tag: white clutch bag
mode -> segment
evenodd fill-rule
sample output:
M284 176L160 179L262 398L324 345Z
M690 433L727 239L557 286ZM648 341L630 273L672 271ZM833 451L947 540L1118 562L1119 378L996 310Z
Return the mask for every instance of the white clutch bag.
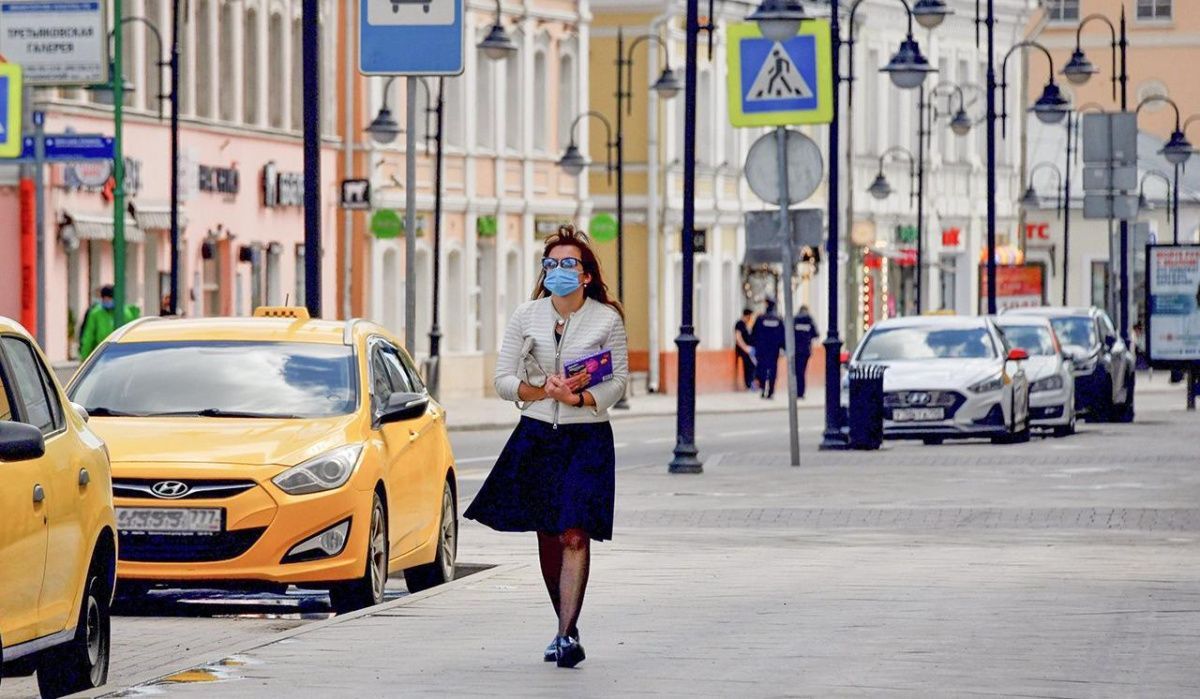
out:
M518 378L524 383L539 388L543 387L547 381L548 375L542 367L533 352L534 338L526 338L521 351L517 373ZM517 406L524 411L531 403L526 401L516 401Z

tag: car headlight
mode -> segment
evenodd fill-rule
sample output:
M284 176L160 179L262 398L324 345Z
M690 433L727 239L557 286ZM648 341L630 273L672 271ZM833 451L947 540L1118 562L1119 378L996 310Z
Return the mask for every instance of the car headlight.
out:
M330 490L342 486L349 480L359 459L362 449L361 445L351 445L334 449L291 468L272 479L273 483L285 492L292 495L301 495Z
M1062 389L1064 385L1062 377L1056 374L1048 377L1043 378L1032 383L1030 389L1031 392L1038 392L1053 391Z
M1003 374L995 377L979 382L970 386L968 390L974 393L987 393L1001 390L1004 385L1004 379Z

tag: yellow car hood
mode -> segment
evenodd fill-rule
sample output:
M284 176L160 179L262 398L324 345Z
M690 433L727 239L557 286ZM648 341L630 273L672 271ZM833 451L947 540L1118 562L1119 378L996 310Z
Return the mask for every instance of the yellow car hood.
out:
M257 419L184 417L92 418L88 425L106 441L113 463L188 463L291 466L347 443L356 415L324 419Z

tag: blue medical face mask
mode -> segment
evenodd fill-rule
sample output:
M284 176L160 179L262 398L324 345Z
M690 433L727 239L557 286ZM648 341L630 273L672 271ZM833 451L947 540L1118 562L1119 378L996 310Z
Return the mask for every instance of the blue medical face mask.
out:
M107 310L113 310L115 307L115 302L110 299L103 299L101 302L103 308Z
M580 277L577 273L558 267L547 271L543 286L553 295L563 297L568 296L575 292L580 286Z

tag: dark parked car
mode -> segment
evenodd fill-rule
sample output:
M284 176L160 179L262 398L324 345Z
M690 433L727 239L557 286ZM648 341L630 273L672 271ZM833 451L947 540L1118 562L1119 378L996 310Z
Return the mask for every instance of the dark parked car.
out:
M1110 318L1104 310L1094 307L1041 307L1013 309L1023 315L1040 315L1048 318L1053 326L1066 354L1073 362L1076 408L1091 421L1133 422L1134 415L1135 358L1133 352L1118 335Z

